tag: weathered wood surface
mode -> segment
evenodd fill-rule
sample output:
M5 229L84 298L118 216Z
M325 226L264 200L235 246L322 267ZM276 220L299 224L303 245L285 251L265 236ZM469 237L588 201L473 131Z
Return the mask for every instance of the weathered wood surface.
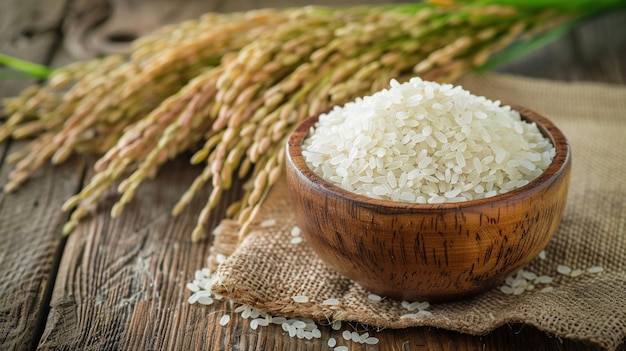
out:
M0 53L39 63L48 63L56 50L60 40L59 31L68 0L52 0L45 2L45 6L41 6L44 2L40 0L3 0L0 4ZM13 95L35 81L28 79L6 79L0 79L0 98ZM0 68L0 76L10 73Z
M59 231L67 216L59 210L63 199L79 190L83 164L75 159L63 167L42 169L29 184L12 194L0 194L0 350L28 350L36 347L47 317L49 301L65 242ZM50 0L43 9L41 0L5 0L0 5L0 53L11 55L35 62L47 63L53 55L59 43L58 30L63 17L67 0ZM6 79L0 79L0 98L13 95L36 81L29 79ZM8 154L23 147L24 142L0 144L0 184L5 184L10 168L4 161ZM9 73L0 69L1 74Z
M48 312L48 303L57 272L59 261L65 247L65 239L60 234L60 229L67 218L61 211L62 199L70 196L78 190L82 171L82 163L72 159L67 166L43 169L27 184L18 191L11 194L0 193L0 257L0 339L0 349L15 350L27 350L37 343ZM3 166L0 170L0 183L5 183L9 167ZM7 150L13 151L21 147L24 143L16 143Z
M192 245L188 237L197 213L210 189L198 195L188 210L176 218L169 216L171 207L198 171L183 158L169 163L158 176L141 187L138 195L118 219L110 219L108 212L117 196L110 192L69 239L60 236L60 227L67 216L60 211L61 202L80 188L85 166L82 160L75 158L70 162L58 167L45 167L29 182L14 194L0 193L0 350L328 350L326 343L291 339L278 327L250 329L249 322L233 316L227 327L218 326L219 317L233 310L228 303L218 303L210 307L188 306L185 284L192 279L195 270L205 265L211 240ZM91 55L140 34L162 22L181 19L207 10L230 11L273 6L304 5L305 1L260 0L238 1L185 1L183 6L168 6L164 0L147 10L141 0L110 0L111 8L102 0L4 0L0 6L0 52L43 63L61 64L78 54ZM498 70L530 76L564 80L592 80L623 84L626 80L626 12L620 12L584 25L550 46L503 66ZM382 342L374 348L352 344L351 350L593 350L598 348L575 341L556 339L525 325L506 325L486 336L478 337L428 328L415 328L377 333ZM11 166L4 164L7 154L22 147L24 143L0 144L0 184L4 184ZM33 81L0 80L0 97L11 96ZM128 13L119 8L135 9L134 26L128 26ZM365 1L316 1L320 4L356 4ZM323 341L332 336L339 338L339 333L323 327ZM228 196L221 205L223 211L229 201ZM110 11L99 20L100 11Z

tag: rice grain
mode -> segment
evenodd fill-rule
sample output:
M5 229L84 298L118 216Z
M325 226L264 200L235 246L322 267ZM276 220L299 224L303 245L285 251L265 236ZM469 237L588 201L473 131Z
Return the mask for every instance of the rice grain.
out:
M303 145L302 154L308 166L317 174L326 180L347 190L374 198L395 201L436 204L448 202L457 202L490 197L505 193L528 184L548 167L555 153L554 147L541 133L536 125L522 120L519 113L507 106L501 106L500 102L473 95L459 86L445 85L414 78L403 85L392 79L390 88L355 100L321 115ZM477 118L464 118L472 114Z
M571 275L569 274L573 271L572 270L570 267L563 265L558 265L557 268L557 272L564 275Z
M292 300L295 302L300 303L305 303L309 302L309 298L307 296L301 295L295 295L297 296L292 296Z
M336 344L336 339L331 337L331 338L328 339L327 345L330 347L334 347Z
M368 299L375 302L378 302L382 301L382 297L378 295L374 294L369 294L368 297Z
M331 299L327 299L322 302L322 305L336 306L340 304L340 302L339 300L334 298L329 298Z
M219 323L221 326L225 326L229 323L230 319L230 315L223 315L220 319Z
M595 274L600 273L604 271L603 267L599 266L595 266L587 269L587 272L593 274Z

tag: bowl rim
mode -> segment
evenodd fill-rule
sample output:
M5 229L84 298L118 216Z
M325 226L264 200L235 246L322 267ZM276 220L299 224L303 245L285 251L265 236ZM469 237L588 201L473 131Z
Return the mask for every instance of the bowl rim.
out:
M317 122L320 116L330 111L329 109L310 116L299 122L289 135L286 144L286 152L287 166L295 170L301 179L305 180L311 186L347 200L359 202L361 206L373 207L379 210L386 208L401 209L419 212L426 212L436 210L444 211L453 209L455 210L487 205L527 197L548 187L558 179L568 169L571 162L571 147L567 139L560 129L549 119L533 110L514 104L502 104L502 106L508 106L520 113L521 118L528 122L534 122L542 134L549 139L555 148L555 155L549 166L539 176L523 186L505 193L486 198L469 200L460 202L432 204L424 204L378 199L349 191L324 179L308 167L302 155L302 146L311 129Z

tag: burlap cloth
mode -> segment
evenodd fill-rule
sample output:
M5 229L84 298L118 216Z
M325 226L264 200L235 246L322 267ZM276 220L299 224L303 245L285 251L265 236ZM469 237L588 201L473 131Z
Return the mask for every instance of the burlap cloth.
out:
M563 220L555 236L546 249L547 259L534 259L527 268L534 273L554 276L553 291L548 293L535 290L518 295L506 295L497 288L469 300L431 305L432 315L414 319L399 318L408 312L399 302L389 299L377 303L368 299L368 293L354 283L338 275L326 267L305 243L290 244L291 230L295 225L284 179L272 191L258 214L256 223L249 235L217 270L214 292L275 315L307 317L322 320L346 320L390 328L401 328L413 326L432 326L473 334L484 334L505 323L516 322L526 323L558 336L592 342L608 349L615 349L626 336L626 88L596 83L563 83L493 74L468 76L458 82L473 93L529 107L551 119L567 136L573 148L573 169L569 197ZM225 222L215 242L215 252L232 250L237 228L233 223ZM558 264L581 269L601 265L605 270L598 274L585 274L576 278L560 275L555 271ZM342 301L339 306L323 306L321 301L333 297ZM293 295L307 295L310 303L294 303ZM262 228L259 223L268 219L276 219L276 225Z

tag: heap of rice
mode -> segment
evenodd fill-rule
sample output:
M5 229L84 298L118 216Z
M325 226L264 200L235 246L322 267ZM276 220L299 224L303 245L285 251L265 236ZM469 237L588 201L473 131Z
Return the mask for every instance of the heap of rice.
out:
M555 153L553 145L540 132L536 125L522 120L518 112L495 101L471 94L460 86L443 85L414 78L403 85L393 79L389 88L346 104L320 116L304 143L302 154L309 167L322 178L347 190L373 198L414 203L434 203L457 202L494 196L525 185L538 176L550 165Z

